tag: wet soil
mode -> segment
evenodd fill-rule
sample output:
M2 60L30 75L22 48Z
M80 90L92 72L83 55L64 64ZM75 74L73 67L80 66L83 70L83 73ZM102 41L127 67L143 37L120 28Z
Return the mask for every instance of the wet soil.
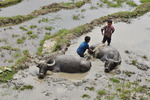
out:
M38 69L34 63L29 69L19 71L14 77L14 78L7 83L1 84L0 95L3 99L8 100L30 100L28 99L37 100L43 100L41 99L48 100L97 100L101 99L106 100L119 100L123 97L124 98L121 93L125 93L118 90L122 90L121 84L128 84L134 82L139 84L137 85L133 85L129 88L123 85L124 87L124 91L128 90L129 94L130 92L129 99L137 99L143 98L144 100L149 99L150 87L149 81L150 79L150 70L144 70L132 64L132 60L137 60L137 62L146 66L150 67L149 58L150 60L149 51L150 49L148 45L150 41L149 37L149 27L150 13L148 13L141 17L132 20L130 24L124 23L114 23L113 25L116 30L113 35L112 40L111 46L115 47L120 52L122 59L122 63L115 69L109 73L104 73L104 63L99 60L95 59L91 60L92 64L92 68L89 72L81 74L77 74L57 73L48 72L46 77L42 80L38 79ZM76 54L76 50L80 43L83 42L85 36L87 35L91 37L90 45L94 44L101 43L102 37L100 30L102 26L96 27L90 32L86 34L79 37L79 38L72 40L72 44L68 47L68 51L65 52L66 55L70 55L79 56ZM21 87L25 85L32 85L34 89L30 90L26 90L22 91L20 89L16 90L12 89L16 86ZM116 79L120 80L120 83L116 83L109 80L113 78L117 78ZM143 89L139 91L132 89L134 88L139 88L140 85ZM103 91L106 92L102 95L96 91ZM146 55L147 59L143 58L143 55Z
M38 16L38 17L34 19L23 23L18 25L13 26L3 27L0 30L0 46L11 46L12 48L16 48L21 50L18 52L19 51L2 50L1 54L0 52L1 63L0 61L1 66L10 66L16 62L23 54L22 51L27 50L32 55L36 54L37 50L40 45L40 41L43 39L46 34L48 35L52 35L59 31L60 30L65 28L66 29L71 29L81 25L84 24L88 23L97 18L111 14L115 12L122 11L131 11L136 9L128 6L125 6L121 8L108 8L105 6L102 7L102 8L98 5L96 4L101 2L98 0L95 1L90 3L88 3L84 5L80 8L73 9L69 10L62 10L56 13L50 13L42 16ZM32 35L37 36L34 38L32 38L30 34L29 36L27 33L28 31L32 31ZM79 16L79 20L75 20L74 21L73 16ZM45 27L52 27L52 29L50 30L46 30ZM19 28L21 27L25 27L23 28L28 29L26 31ZM33 25L38 26L35 28L29 28ZM19 40L23 40L22 42L18 44L17 41ZM94 5L97 8L95 9L91 9ZM82 9L85 9L85 12L82 12ZM15 58L16 55L20 55L16 57ZM95 15L97 16L92 16ZM13 58L13 62L12 60Z
M150 13L148 13L143 16L131 20L130 23L125 23L121 22L117 23L112 23L116 30L114 34L113 34L111 46L115 47L120 52L122 59L122 63L115 69L109 73L104 73L104 63L97 59L90 60L92 64L92 68L89 72L81 74L53 73L49 71L44 79L38 79L38 69L34 63L30 63L28 69L22 70L15 74L14 78L6 83L0 84L0 100L44 100L100 100L98 99L107 100L128 100L132 99L139 100L150 100L150 69L149 71L150 63L149 61L150 57L149 51L150 49L149 45L150 41L150 33L149 35L150 28L149 24L150 20ZM104 15L110 14L118 11L127 10L132 10L124 8L110 9L105 8L100 8L93 10L89 10L92 5L88 4L79 9L69 10L62 10L59 12L45 15L19 25L13 26L12 25L12 29L8 27L4 27L0 29L1 33L1 40L3 40L0 45L0 46L7 45L13 45L13 48L19 48L23 51L24 50L29 49L31 54L35 54L36 50L39 45L39 41L43 38L46 32L51 32L52 35L59 30L65 28L70 29L85 23L90 22L94 19ZM77 47L84 41L84 37L88 34L91 38L90 45L101 43L103 37L100 32L100 30L103 26L103 25L96 27L91 31L77 38L72 40L70 45L65 53L67 55L72 55L77 56L76 51ZM28 37L25 30L24 32L18 27L23 26L29 30L31 30L40 37L34 40L30 39L26 40L24 44L15 45L17 37L12 38L12 34L20 35L18 36L20 37L24 36ZM1 50L1 55L4 55L1 60L1 66L13 65L9 63L5 59L10 59L10 55L15 56L16 52L7 53L11 51ZM71 16L77 13L82 14L86 17L80 20L73 20ZM44 18L49 18L50 15L50 22L38 23L38 21ZM21 88L26 85L30 85L33 86L33 89L29 89L21 90ZM49 26L49 25L55 28L51 31L45 30L44 26ZM89 9L84 14L79 11L84 8ZM29 29L31 25L37 25L37 28L33 29ZM93 13L97 15L98 16L93 16ZM108 10L104 12L103 9ZM101 13L98 11L101 10ZM132 62L137 61L134 63Z

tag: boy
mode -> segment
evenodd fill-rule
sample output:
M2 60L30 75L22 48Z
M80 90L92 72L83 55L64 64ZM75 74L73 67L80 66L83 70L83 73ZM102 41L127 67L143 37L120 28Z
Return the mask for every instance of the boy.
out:
M89 48L89 44L88 43L90 42L90 38L91 37L87 36L85 37L85 41L81 43L77 50L77 54L81 57L84 57L84 52L85 54L86 49L88 49L92 52L93 52L92 49Z
M102 35L104 35L102 42L104 44L107 40L108 45L110 45L111 41L111 37L112 33L116 30L115 29L112 25L112 20L108 20L107 23L107 25L102 28L101 27L101 31Z

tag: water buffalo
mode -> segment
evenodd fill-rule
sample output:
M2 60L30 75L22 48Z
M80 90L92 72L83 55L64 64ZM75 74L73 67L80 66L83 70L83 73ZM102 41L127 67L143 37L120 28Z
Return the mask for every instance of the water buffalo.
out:
M118 65L121 64L121 57L118 51L119 50L117 50L111 46L106 46L98 44L95 45L90 46L90 48L94 51L93 55L94 57L99 59L103 62L105 62L104 69L105 67L105 72L108 72ZM91 55L90 51L89 52Z
M39 69L39 78L44 78L44 75L45 77L47 71L49 70L53 72L60 72L75 73L81 73L89 71L91 67L91 62L79 57L77 57L70 55L58 55L56 56L48 58L44 63L37 64L39 65L37 66Z

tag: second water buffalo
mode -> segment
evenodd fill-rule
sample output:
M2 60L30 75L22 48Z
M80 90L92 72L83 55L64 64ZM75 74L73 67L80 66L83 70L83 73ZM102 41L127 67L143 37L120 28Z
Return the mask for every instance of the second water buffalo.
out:
M94 57L101 60L103 62L105 62L104 69L105 67L105 72L108 72L118 65L121 64L121 58L120 54L118 50L111 46L106 46L98 44L94 45L93 44L90 48L95 51L93 54Z

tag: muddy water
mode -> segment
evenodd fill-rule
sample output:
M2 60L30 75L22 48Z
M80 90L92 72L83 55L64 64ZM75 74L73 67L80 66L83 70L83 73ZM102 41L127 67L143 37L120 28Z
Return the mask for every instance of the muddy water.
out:
M37 100L52 100L56 99L61 100L85 100L82 98L83 94L88 94L92 97L88 100L94 100L97 94L94 92L88 91L87 88L88 87L94 86L96 91L100 89L104 89L106 85L106 83L109 83L108 80L111 77L117 77L124 78L127 80L134 81L137 77L143 81L139 84L145 84L149 86L150 86L150 84L145 82L145 78L150 80L150 70L146 71L141 70L136 67L137 66L130 65L125 62L129 55L125 53L125 50L128 50L138 54L139 55L147 55L148 59L149 60L149 53L150 48L148 45L150 42L150 37L149 35L150 27L148 22L150 22L150 13L147 13L147 14L141 17L131 21L131 24L123 23L113 23L113 27L114 26L116 30L114 34L113 34L111 46L112 46L119 50L120 53L122 58L122 62L120 66L119 65L117 69L121 70L121 72L126 71L130 71L136 73L128 77L123 74L116 74L113 72L108 73L104 73L104 63L96 59L91 60L92 64L92 67L90 71L86 73L80 74L53 73L49 72L48 72L46 78L40 81L37 77L38 72L38 68L34 65L27 69L16 74L13 80L7 84L2 84L0 91L0 97L4 100L30 100L28 99ZM68 50L65 55L72 55L77 56L76 51L77 47L83 42L85 36L87 35L91 37L91 41L90 41L89 45L100 43L101 43L102 37L100 30L102 26L98 27L96 27L90 32L78 38L79 39L72 40L72 44L68 49ZM23 91L19 90L13 90L14 85L19 86L20 84L23 85L32 85L35 87L31 90L27 90ZM142 60L146 63L150 66L149 61L148 61ZM105 99L102 95L101 99ZM129 56L132 57L132 55ZM117 97L116 100L118 100ZM142 58L137 58L140 59Z
M0 15L0 17L9 17L19 15L25 15L29 14L35 10L38 10L42 8L40 7L53 3L68 2L71 0L23 0L22 2L16 5L7 7L8 8L1 8Z
M102 3L98 0L95 0L90 3L85 4L85 5L78 9L65 10L61 10L58 12L54 13L50 13L42 16L38 16L38 17L34 19L23 23L18 25L5 27L0 28L0 37L1 43L0 41L0 46L11 46L11 47L20 49L20 51L18 52L13 51L13 52L10 50L4 50L1 52L0 53L1 56L0 57L1 59L0 66L10 66L18 59L23 56L23 55L22 51L27 50L28 50L31 55L35 55L40 44L40 41L44 38L45 34L54 34L60 30L65 28L66 29L71 29L81 25L84 24L88 23L97 18L120 11L131 11L135 9L135 8L130 7L127 5L125 5L121 8L109 8L105 5L102 7L98 7L100 6L96 4L98 3ZM24 27L25 28L29 31L32 31L32 34L37 36L37 38L33 39L29 36L31 35L27 35L27 31L20 29L20 27ZM18 44L16 40L21 39L24 38L26 39L23 42L23 43ZM79 16L79 20L74 20L73 17L74 15ZM30 26L32 25L36 25L37 27L38 28L31 29ZM52 27L52 30L46 30L45 27ZM34 0L24 1L22 2L34 2ZM49 21L45 22L40 20L46 19ZM39 5L41 4L45 5L43 3L39 3L43 1L38 1ZM94 7L96 7L96 9L91 9L92 5ZM19 7L17 6L21 4L23 5L22 3L15 5L15 6ZM80 11L85 8L85 12ZM13 37L13 35L18 35L18 37ZM15 58L16 54L17 56L19 54L20 56ZM18 9L16 7L16 10L20 10L22 8ZM56 2L52 0L51 0L51 2ZM11 14L11 12L8 11L9 14ZM31 7L27 7L27 9L29 8ZM13 13L14 14L18 13L16 12L17 13ZM2 14L0 14L0 15L4 15ZM39 21L41 21L40 24ZM13 63L12 61L13 58Z
M8 8L1 8L0 15L0 17L9 17L19 15L25 15L29 14L35 10L38 10L42 8L40 7L53 3L67 2L71 2L71 0L23 0L22 2L16 5L7 7ZM139 1L140 0L134 0L135 3L140 4ZM92 3L91 6L93 6L97 5L96 3ZM127 8L126 7L128 8L128 6L124 5L123 8ZM99 2L99 0L95 0L94 2L98 2L97 1ZM106 10L102 11L105 15L105 11ZM76 2L81 0L74 0ZM129 9L132 10L132 8Z

